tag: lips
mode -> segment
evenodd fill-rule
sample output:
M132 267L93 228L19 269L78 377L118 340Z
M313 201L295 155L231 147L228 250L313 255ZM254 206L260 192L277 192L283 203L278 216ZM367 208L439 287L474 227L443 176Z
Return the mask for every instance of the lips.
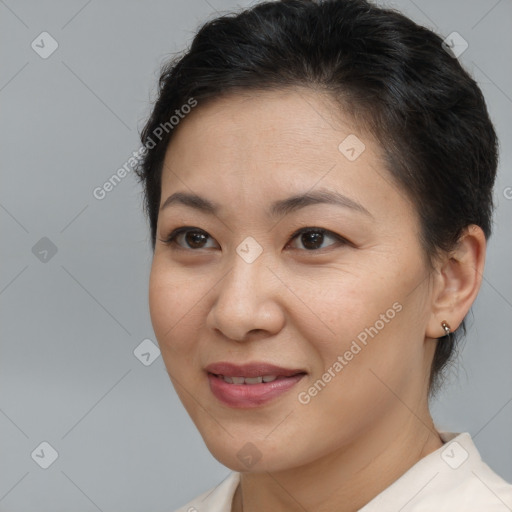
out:
M295 384L303 378L307 372L302 369L293 369L260 362L240 365L224 362L210 364L205 368L207 372L211 390L214 396L226 405L239 408L248 408L261 406L292 388Z

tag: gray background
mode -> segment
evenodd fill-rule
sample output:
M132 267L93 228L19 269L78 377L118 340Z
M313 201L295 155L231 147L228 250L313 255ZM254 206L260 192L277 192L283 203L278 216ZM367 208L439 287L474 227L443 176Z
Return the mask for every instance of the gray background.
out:
M0 368L0 511L170 511L221 480L229 471L212 458L175 395L160 357L146 367L132 353L144 338L154 339L147 306L147 286L151 257L148 232L141 208L141 192L132 172L100 202L91 195L140 147L138 135L155 94L159 65L172 53L186 47L199 23L223 11L250 4L228 0L72 1L0 0L0 44L1 160L0 219L3 236L0 276L1 347ZM448 386L433 406L434 418L441 429L470 432L488 465L512 482L512 345L511 200L505 197L506 187L512 186L510 133L512 106L512 3L508 0L403 0L387 3L445 36L457 30L470 44L460 59L481 85L503 146L495 196L497 204L495 232L489 245L484 284L469 319L470 332ZM60 46L48 59L42 59L30 46L42 31L48 31ZM30 456L43 440L51 444L60 455L48 469L42 469ZM31 249L45 236L57 247L57 253L41 262Z

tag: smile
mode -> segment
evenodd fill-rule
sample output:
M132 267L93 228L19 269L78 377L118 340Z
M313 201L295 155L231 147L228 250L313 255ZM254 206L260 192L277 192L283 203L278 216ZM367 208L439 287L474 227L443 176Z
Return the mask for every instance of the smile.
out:
M252 408L262 406L282 395L296 385L307 373L301 369L289 369L266 363L254 363L239 365L228 363L215 363L206 367L211 392L222 404L237 408Z

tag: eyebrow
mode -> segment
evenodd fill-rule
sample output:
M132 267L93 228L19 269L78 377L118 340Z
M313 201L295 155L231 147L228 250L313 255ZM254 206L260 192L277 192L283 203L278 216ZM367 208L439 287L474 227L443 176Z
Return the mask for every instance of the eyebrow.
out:
M307 206L317 204L331 204L354 210L373 218L373 215L360 203L336 191L326 190L321 189L296 195L274 202L271 206L269 212L270 217L284 216ZM162 205L160 211L174 204L180 204L200 211L209 214L217 215L221 207L219 204L215 203L208 199L192 193L176 192L169 196Z

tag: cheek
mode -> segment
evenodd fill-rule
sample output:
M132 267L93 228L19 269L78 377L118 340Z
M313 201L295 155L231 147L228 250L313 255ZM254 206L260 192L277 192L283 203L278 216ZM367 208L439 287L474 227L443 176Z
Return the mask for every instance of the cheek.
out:
M407 372L416 352L420 353L419 347L404 335L404 331L414 315L414 310L404 298L409 286L398 278L389 278L393 272L387 272L388 279L384 279L382 273L378 275L367 271L362 274L335 272L331 268L329 276L317 276L314 281L295 282L297 294L308 308L299 305L294 316L294 321L312 349L316 352L316 364L313 370L315 379L320 378L331 368L331 375L325 377L342 385L341 381L350 382L349 395L368 388L368 379L375 381L380 374L390 383L398 384ZM331 389L337 388L337 384L332 384Z
M192 288L190 278L186 279L180 272L163 264L156 259L153 263L149 281L149 308L152 325L162 352L170 351L174 353L189 350L194 345L190 343L184 342L191 339L187 330L200 323L197 314L201 305L195 297L201 292Z
M365 328L372 326L379 320L379 315L392 307L392 293L387 285L374 278L366 270L360 274L346 272L343 268L324 268L308 279L298 279L288 275L288 282L293 283L292 287L298 299L289 302L289 307L293 309L294 320L307 339L314 341L319 350L330 352L341 352L350 346L350 341L362 333L361 338L364 338Z

